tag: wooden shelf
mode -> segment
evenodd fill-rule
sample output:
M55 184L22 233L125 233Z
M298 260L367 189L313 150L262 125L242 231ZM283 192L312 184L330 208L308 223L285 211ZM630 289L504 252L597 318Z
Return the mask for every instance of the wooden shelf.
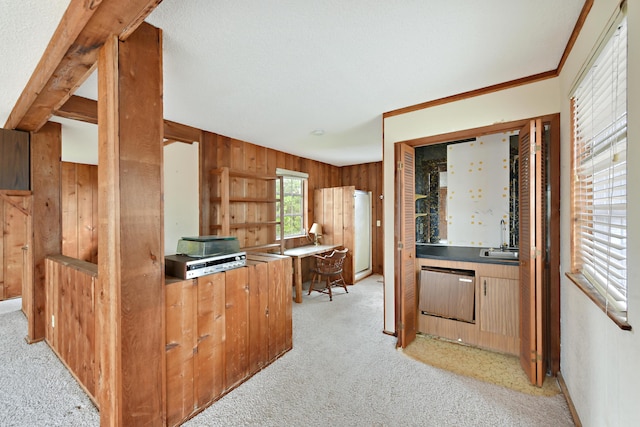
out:
M254 174L243 171L237 171L226 168L219 168L220 169L215 169L211 171L212 174L221 175L224 171L226 169L228 172L229 177L233 177L250 179L269 180L278 180L280 177L276 175L264 175Z
M266 221L264 222L241 223L230 223L229 225L230 229L234 229L247 228L267 226L270 227L280 224L280 221ZM211 226L217 229L222 228L222 225L216 224Z
M280 194L284 193L282 177L264 174L254 174L242 171L235 171L225 167L210 171L212 175L217 175L218 179L213 181L218 188L211 199L211 203L217 204L218 220L219 224L210 225L211 230L219 230L219 235L233 235L239 238L241 246L266 241L272 241L265 245L251 246L252 250L280 247L280 253L284 253L284 228L283 224L284 212L284 205L280 203L280 221L273 220L275 214L274 210L275 204L281 200L275 196L275 189L259 181L276 181L279 186ZM244 217L242 204L259 204L260 213L251 217ZM256 233L245 233L241 230L259 228ZM280 234L278 243L275 229L276 225L280 225ZM240 211L232 211L238 214L232 215L231 204L235 207L239 207ZM256 217L273 219L268 221L255 221ZM240 178L241 180L232 182L231 178ZM266 188L266 193L259 191ZM236 218L236 222L232 222L232 218ZM265 196L258 197L261 193Z
M273 248L272 249L280 248L281 244L279 243L272 243L270 244L260 245L249 247L242 248L243 251L250 252L255 251L259 252L265 249Z
M279 201L279 199L251 198L253 197L230 197L228 201L231 203L275 203ZM216 202L220 202L223 200L219 197L213 197L211 201Z

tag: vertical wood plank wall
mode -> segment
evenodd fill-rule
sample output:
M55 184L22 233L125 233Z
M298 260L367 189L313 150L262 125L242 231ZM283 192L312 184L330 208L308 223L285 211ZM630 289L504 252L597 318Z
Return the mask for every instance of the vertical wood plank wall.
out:
M97 166L93 165L65 162L61 162L61 169L62 230L62 254L70 257L97 264L98 240L98 220L97 203L98 193Z
M382 162L369 163L350 166L341 167L341 186L354 186L356 190L371 191L371 227L372 249L372 269L374 274L383 274L383 216L383 201L381 197L383 194L383 181ZM377 221L380 221L380 226L377 225ZM358 218L354 219L357 223Z
M355 186L345 186L343 187L338 187L319 189L315 190L314 215L314 221L322 225L323 230L322 243L327 244L336 244L348 249L347 256L343 266L343 278L347 284L352 284L355 282L354 273L354 265L355 259L353 255L355 244L354 238L355 234L354 224L355 218Z
M212 199L218 196L213 180L218 178L211 175L211 170L226 166L233 170L271 175L279 168L309 173L307 214L310 227L314 217L314 189L344 186L354 186L357 190L372 191L372 265L374 273L382 273L383 259L383 228L377 226L377 220L382 221L382 201L379 197L382 193L382 162L378 162L352 166L339 167L301 157L209 132L203 132L203 139L200 145L200 198L200 234L205 235L216 234L215 224L217 220L216 203L212 203ZM243 217L248 223L252 217L268 217L269 213L234 211L234 222L242 222ZM248 246L258 245L259 240L251 241L251 237L241 230L232 230L232 234L236 236ZM309 244L306 238L288 239L284 245L288 248Z
M97 380L96 363L96 353L99 338L96 334L95 325L95 288L97 277L97 265L60 255L56 255L46 258L46 313L47 325L45 337L49 345L73 374L87 393L96 404L96 384Z
M201 227L200 234L205 235L216 234L215 224L216 218L215 205L212 201L217 195L213 181L216 177L211 175L211 170L226 166L233 170L268 175L275 175L276 168L280 168L308 173L308 217L310 222L313 218L313 191L318 188L341 186L341 176L339 167L307 159L301 157L209 132L203 132L203 140L200 145L201 181L201 204L200 221ZM260 212L254 209L268 209L268 205L260 206L252 206L251 210L236 210L231 213L235 216L233 222L252 222L252 218L269 218L270 212ZM260 244L260 240L255 237L247 234L244 229L230 231L242 242L241 246L256 246ZM309 244L306 238L286 240L286 248ZM261 192L264 188L246 190Z

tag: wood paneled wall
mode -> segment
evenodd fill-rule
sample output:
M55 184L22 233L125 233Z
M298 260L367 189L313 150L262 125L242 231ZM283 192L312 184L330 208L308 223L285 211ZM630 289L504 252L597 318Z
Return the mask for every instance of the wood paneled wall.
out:
M383 194L383 181L382 162L375 162L349 166L341 167L341 186L354 186L356 190L371 191L371 225L372 247L372 269L374 274L383 274L383 258L384 254L383 249L383 201L381 197ZM380 226L376 223L380 221Z
M339 167L312 160L209 132L204 132L200 148L201 193L200 234L205 235L217 234L211 219L215 217L215 205L212 201L216 196L212 183L211 170L226 166L233 170L259 174L274 175L277 167L285 169L308 173L308 205L307 212L309 221L313 220L313 193L315 189L341 185L341 176ZM261 243L250 241L250 236L242 234L237 236L241 241L241 246L255 246ZM305 238L287 240L286 247L294 247L309 243ZM242 222L242 218L236 217L233 222ZM234 212L239 217L244 212ZM241 233L242 229L231 233ZM264 212L263 217L267 218L268 214Z
M95 327L95 288L97 276L97 265L60 255L55 255L46 259L46 316L47 321L46 330L46 341L69 369L96 405L96 386L97 380L96 361L97 337Z
M349 250L343 266L343 278L347 284L352 284L355 282L354 277L354 265L355 259L353 255L355 244L355 223L355 200L354 195L355 191L355 187L351 186L319 189L315 190L314 207L314 221L322 225L323 231L321 240L323 244L341 245Z
M97 264L98 242L97 222L98 218L98 182L97 178L98 170L96 165L61 162L61 169L62 230L62 254L70 257Z
M205 235L216 234L216 229L212 226L215 222L215 205L212 200L217 194L210 171L225 166L235 170L261 174L274 174L276 168L280 168L309 173L307 216L310 226L314 216L314 190L324 188L343 186L354 186L357 190L372 191L372 268L374 273L382 274L383 268L383 251L382 202L383 185L382 162L369 163L351 166L339 167L301 157L209 132L203 132L203 139L200 145L200 177L201 189L200 234ZM287 248L309 244L306 238L287 240L285 244ZM237 236L245 243L241 246L253 246L261 243L247 240L248 236L243 234ZM235 222L240 222L240 218L235 218ZM382 226L376 226L379 220ZM243 214L236 211L236 215Z

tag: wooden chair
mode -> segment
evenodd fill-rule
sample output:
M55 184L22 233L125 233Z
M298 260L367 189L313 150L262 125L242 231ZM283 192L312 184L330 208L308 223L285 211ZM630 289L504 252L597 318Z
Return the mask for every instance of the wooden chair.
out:
M343 266L348 249L346 248L342 250L334 250L330 255L314 255L316 266L310 270L313 273L308 295L315 291L328 294L332 302L332 292L331 288L337 286L342 286L348 294L347 287L342 275ZM325 287L321 289L315 289L316 280L319 283L325 281Z

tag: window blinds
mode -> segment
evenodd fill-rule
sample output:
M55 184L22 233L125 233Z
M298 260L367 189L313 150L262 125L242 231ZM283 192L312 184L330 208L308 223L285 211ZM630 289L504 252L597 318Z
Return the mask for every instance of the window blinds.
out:
M606 308L625 315L627 308L627 273L626 262L627 230L626 212L627 128L627 25L626 17L621 21L576 89L573 97L574 119L574 171L573 206L575 215L574 234L575 247L574 258L575 266L606 300Z

